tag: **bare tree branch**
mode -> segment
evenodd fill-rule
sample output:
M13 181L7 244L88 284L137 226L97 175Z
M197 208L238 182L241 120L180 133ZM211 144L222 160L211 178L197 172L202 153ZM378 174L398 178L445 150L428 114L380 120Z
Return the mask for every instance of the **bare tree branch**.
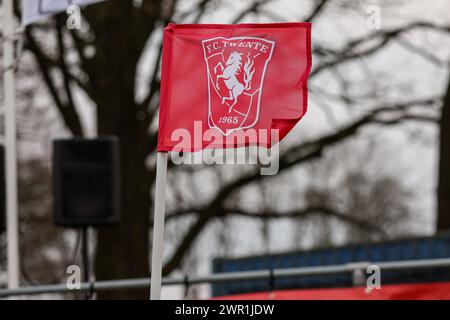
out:
M197 7L197 12L195 17L193 23L199 23L201 19L205 13L208 5L212 0L201 0Z
M265 220L280 219L294 219L305 218L312 215L322 215L335 218L341 221L358 227L364 230L382 235L386 234L381 228L367 221L350 216L340 212L332 208L323 206L313 206L302 209L296 209L286 212L282 212L266 210L255 213L250 212L237 208L224 208L219 214L214 217L218 218L222 218L226 216L239 216L248 218ZM166 217L168 222L184 216L197 215L203 211L199 208L189 208L177 211Z
M141 103L140 108L145 111L150 113L150 117L149 122L151 122L156 111L157 110L147 110L148 107L155 94L159 91L160 83L158 79L158 74L159 74L162 55L162 48L163 44L161 39L158 48L158 54L154 62L153 67L153 72L150 79L150 86L149 91L147 95ZM168 24L172 19L174 15L176 6L177 4L177 0L172 0L166 13L162 17L162 25L164 26Z
M282 171L304 162L320 157L324 149L353 136L357 131L370 124L376 124L391 125L412 117L416 120L421 120L422 116L408 114L408 111L418 106L429 106L442 102L442 97L428 99L411 101L391 106L383 106L376 108L364 116L347 125L336 132L310 142L305 143L291 148L280 158L279 171ZM246 185L268 178L268 176L263 176L258 172L254 172L243 176L224 186L204 209L198 208L184 210L185 214L193 212L197 213L198 219L193 224L180 243L180 245L164 267L164 273L169 273L178 267L184 256L200 233L212 218L226 214L227 210L225 204L230 195ZM424 121L430 121L430 116L424 116Z
M231 23L234 24L238 23L246 16L251 13L258 13L260 8L264 5L271 1L272 0L256 0L243 10L233 19Z
M376 233L380 235L385 235L385 233L380 227L369 222L361 219L344 214L332 208L322 206L318 207L309 207L304 209L292 210L291 211L282 213L273 211L265 211L257 213L250 213L240 209L232 208L228 208L224 209L224 212L229 215L234 215L257 219L292 219L305 218L312 215L320 215L335 218L345 223L353 225L366 231Z
M396 39L399 35L412 30L422 28L427 29L431 29L442 32L450 32L450 26L442 26L427 22L416 22L395 29L378 31L354 40L350 41L345 47L340 50L336 50L319 46L314 49L314 53L325 58L332 56L332 58L326 61L321 63L311 72L310 77L313 77L323 70L327 69L351 60L371 55L379 51L394 39ZM375 42L371 47L364 49L357 49L373 42Z
M448 66L449 62L447 62L443 61L436 56L430 52L412 43L407 40L402 38L398 38L397 41L406 49L422 57L426 60L434 64L438 67L443 67Z
M305 21L310 22L314 20L324 9L326 4L327 4L328 0L318 0L316 5L315 7L308 17L305 18Z
M58 48L59 60L60 68L63 78L64 90L67 97L67 101L68 107L75 110L75 105L73 97L72 90L70 83L71 78L69 75L69 68L65 60L65 56L66 52L64 42L62 29L64 25L64 21L61 16L56 16L55 21L56 19L56 28Z

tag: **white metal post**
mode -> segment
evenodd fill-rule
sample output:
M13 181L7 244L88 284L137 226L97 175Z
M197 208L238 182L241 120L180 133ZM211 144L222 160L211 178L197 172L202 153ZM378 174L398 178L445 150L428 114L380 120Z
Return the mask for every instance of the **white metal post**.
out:
M166 185L167 177L167 172L168 152L158 152L157 155L156 180L155 191L155 198L154 215L152 257L151 282L150 300L161 300L161 295L162 265L163 255L164 228L165 210Z
M18 228L17 180L16 139L15 112L15 85L14 54L14 21L13 0L3 0L3 38L4 92L5 128L5 148L6 193L7 231L8 284L9 288L15 288L19 286L19 253Z

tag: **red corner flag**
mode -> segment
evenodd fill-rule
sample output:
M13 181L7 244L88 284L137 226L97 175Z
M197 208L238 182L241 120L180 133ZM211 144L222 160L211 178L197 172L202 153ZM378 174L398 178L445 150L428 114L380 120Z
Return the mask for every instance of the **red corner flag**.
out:
M307 80L311 66L311 23L276 23L272 24L204 25L199 24L183 25L169 24L164 31L161 85L161 96L158 143L158 151L196 151L206 148L222 148L255 145L269 147L276 142L271 133L277 131L277 140L281 140L303 116L307 109Z

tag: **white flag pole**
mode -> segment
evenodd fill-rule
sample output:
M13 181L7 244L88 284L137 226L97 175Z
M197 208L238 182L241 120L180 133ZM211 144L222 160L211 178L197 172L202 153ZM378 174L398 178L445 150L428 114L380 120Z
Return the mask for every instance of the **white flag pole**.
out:
M15 113L15 85L14 54L14 21L13 0L3 0L3 39L4 93L5 127L5 155L6 187L7 234L8 284L9 288L15 288L19 286L19 253L18 228L17 180L16 138Z
M164 230L165 206L167 173L168 153L166 152L157 152L157 159L156 176L155 195L154 218L153 232L151 282L150 299L153 300L161 300L161 288L162 268L163 252Z

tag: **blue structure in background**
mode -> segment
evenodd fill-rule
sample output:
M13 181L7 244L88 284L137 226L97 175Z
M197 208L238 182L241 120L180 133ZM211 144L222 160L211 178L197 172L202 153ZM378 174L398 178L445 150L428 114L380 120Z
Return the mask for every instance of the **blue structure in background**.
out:
M373 263L391 261L450 258L450 232L433 237L410 239L367 244L353 245L331 248L300 251L269 255L230 259L224 258L216 258L213 262L213 273L236 272L286 268L337 265L358 262L369 262ZM275 289L295 289L304 288L347 287L352 286L352 276L349 272L344 274L308 276L275 280ZM429 282L436 281L450 281L450 270L446 268L430 268L417 270L381 271L382 284ZM213 296L218 296L265 291L270 290L269 280L253 280L237 282L219 283L213 285Z

